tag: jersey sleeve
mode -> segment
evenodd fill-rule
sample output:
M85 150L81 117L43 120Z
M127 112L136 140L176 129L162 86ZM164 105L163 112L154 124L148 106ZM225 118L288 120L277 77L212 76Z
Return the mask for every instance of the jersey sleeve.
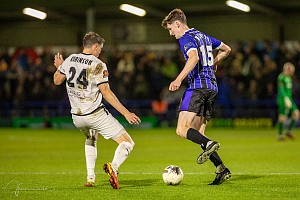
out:
M95 74L94 72L95 76L96 84L98 85L103 83L107 83L108 81L108 77L109 75L107 67L105 63L101 62L97 64L95 70Z
M186 56L187 55L189 51L194 50L198 51L197 50L197 45L194 40L193 40L190 38L186 36L185 36L181 38L180 38L179 42L181 50L185 52Z
M210 36L209 35L212 44L212 48L215 49L219 49L223 44L223 42L222 42L217 39Z

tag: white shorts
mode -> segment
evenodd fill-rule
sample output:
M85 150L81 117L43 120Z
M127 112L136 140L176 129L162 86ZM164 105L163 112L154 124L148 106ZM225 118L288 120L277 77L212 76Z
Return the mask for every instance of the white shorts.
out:
M125 131L124 127L105 109L107 108L101 108L100 110L88 115L82 116L74 115L73 113L72 117L74 125L80 130L87 136L91 135L90 134L90 129L96 130L97 131L106 139L116 139L119 135Z

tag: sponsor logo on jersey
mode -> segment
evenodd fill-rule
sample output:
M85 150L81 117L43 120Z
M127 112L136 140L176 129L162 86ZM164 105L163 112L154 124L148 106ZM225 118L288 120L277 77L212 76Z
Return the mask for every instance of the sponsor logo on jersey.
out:
M96 69L95 67L94 74L96 75L100 74L103 68L103 67L102 63L98 63L100 64L97 64Z

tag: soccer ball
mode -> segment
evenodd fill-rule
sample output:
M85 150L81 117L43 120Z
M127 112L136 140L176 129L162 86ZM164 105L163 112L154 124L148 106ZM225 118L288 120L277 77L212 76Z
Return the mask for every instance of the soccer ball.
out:
M164 170L162 175L164 182L168 185L176 185L180 184L180 183L183 179L183 172L179 166L173 165L168 165Z

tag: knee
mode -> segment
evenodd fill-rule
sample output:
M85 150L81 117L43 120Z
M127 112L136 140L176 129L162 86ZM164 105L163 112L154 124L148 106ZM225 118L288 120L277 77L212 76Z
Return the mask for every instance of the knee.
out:
M87 140L92 140L97 141L98 135L98 131L93 129L90 129L85 131L84 130L85 134Z
M97 141L95 139L91 139L87 138L85 142L85 145L92 146L96 147Z
M120 144L125 146L124 147L128 150L128 153L130 153L133 149L135 145L136 144L132 141L128 142L130 141L125 141Z

